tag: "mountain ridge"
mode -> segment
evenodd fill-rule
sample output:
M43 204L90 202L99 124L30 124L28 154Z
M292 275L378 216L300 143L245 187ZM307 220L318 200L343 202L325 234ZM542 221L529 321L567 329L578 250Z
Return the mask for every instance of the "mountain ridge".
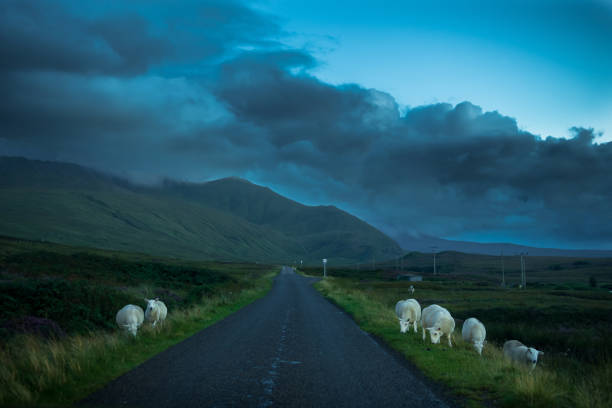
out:
M557 248L537 247L505 242L481 243L477 242L449 240L441 238L429 236L421 236L417 237L403 236L395 239L405 251L433 252L454 251L471 254L490 255L516 255L522 252L527 253L532 256L552 256L575 257L603 258L612 257L612 250L584 249L563 249Z
M0 234L79 245L91 245L106 249L131 250L150 252L151 248L139 241L145 238L154 249L168 256L178 256L199 259L265 261L271 259L286 262L303 261L316 264L324 257L342 264L394 258L404 251L438 252L447 250L486 255L515 254L523 251L535 256L612 257L612 250L540 248L510 243L483 243L447 240L438 237L401 235L394 241L377 229L342 209L328 205L309 206L283 196L269 188L235 176L197 183L167 179L154 186L140 184L78 164L0 156L0 211ZM65 225L47 225L52 218L67 211L75 213ZM87 212L101 217L102 226L88 221ZM93 229L102 232L96 236L82 231ZM27 214L17 210L20 206L26 206ZM141 204L141 210L132 205L131 201Z
M29 239L41 239L54 242L121 250L131 250L197 259L269 262L293 262L303 260L308 263L316 263L324 256L338 263L356 262L374 257L391 258L400 254L401 250L393 240L363 221L335 207L310 207L286 198L270 189L236 177L201 183L191 183L165 180L161 186L144 186L83 166L67 163L0 157L0 210L5 216L0 218L0 234ZM318 225L311 220L321 219Z

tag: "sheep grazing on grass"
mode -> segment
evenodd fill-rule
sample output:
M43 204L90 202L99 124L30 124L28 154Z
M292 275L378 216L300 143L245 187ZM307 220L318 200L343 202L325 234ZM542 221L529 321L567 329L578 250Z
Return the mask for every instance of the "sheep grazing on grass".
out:
M400 323L400 333L406 333L412 323L414 326L414 332L417 333L417 323L421 317L421 308L419 303L414 299L410 299L406 300L401 300L396 303L395 311Z
M167 308L165 304L157 298L155 299L148 299L144 298L147 305L145 313L145 317L148 322L152 323L152 326L155 327L158 323L162 324L165 319L167 315Z
M503 354L508 358L513 361L525 364L530 365L532 371L536 365L538 360L538 356L544 354L544 352L526 346L518 340L509 340L504 343L503 348Z
M462 330L462 334L463 340L473 345L477 352L481 355L484 346L486 335L486 330L484 326L478 319L474 318L468 318L463 324Z
M414 294L415 290L414 286L412 285L410 285L409 290L411 294Z
M439 344L441 336L447 336L449 347L452 347L451 337L455 327L455 322L448 310L438 305L434 304L427 307L422 310L421 325L423 333L423 340L425 341L426 336L425 331L429 331L432 344Z
M116 322L120 328L121 328L134 335L135 337L139 326L143 323L144 319L144 313L141 307L136 305L128 304L118 311L116 315Z

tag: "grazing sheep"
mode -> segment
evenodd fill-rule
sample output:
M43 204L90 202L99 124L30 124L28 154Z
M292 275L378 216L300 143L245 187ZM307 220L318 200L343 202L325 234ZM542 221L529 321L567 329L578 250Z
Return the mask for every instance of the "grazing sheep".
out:
M545 352L534 349L536 348L526 347L524 344L517 340L509 340L504 343L503 348L503 352L506 357L513 361L526 364L531 366L531 370L533 370L537 363L539 355Z
M145 317L148 322L151 322L154 328L158 322L162 324L165 319L167 315L167 308L165 304L157 298L155 299L148 299L144 298L145 302L147 302L147 305L145 313Z
M135 336L137 332L138 327L143 323L144 319L144 313L141 307L136 305L128 304L118 311L116 315L116 322L120 328L124 329L128 332Z
M409 290L411 294L415 294L414 293L415 290L413 285L410 285Z
M478 319L474 318L468 318L464 323L462 329L462 334L463 340L467 342L472 343L477 352L481 355L482 351L485 341L486 335L486 331L485 327Z
M414 332L417 333L417 323L421 317L421 308L419 303L414 299L410 299L406 300L401 300L397 302L395 309L396 314L399 320L401 333L406 333L407 329L408 331L412 323L414 326Z
M455 322L448 310L438 305L434 304L427 307L422 310L421 325L423 333L423 341L426 337L425 330L429 331L432 344L438 344L443 335L447 335L449 347L452 347L451 337L455 327Z

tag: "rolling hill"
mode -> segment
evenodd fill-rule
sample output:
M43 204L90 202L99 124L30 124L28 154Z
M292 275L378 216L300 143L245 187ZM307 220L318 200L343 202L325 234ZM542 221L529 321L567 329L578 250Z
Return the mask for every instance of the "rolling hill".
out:
M356 217L333 206L306 206L275 193L271 190L238 178L228 178L201 184L169 182L164 182L164 191L190 201L204 203L212 208L238 216L250 223L266 228L282 232L296 242L318 260L331 254L348 259L369 260L373 257L380 259L390 259L393 253L402 253L397 244L381 232Z
M0 157L0 234L22 238L109 249L132 251L193 259L238 260L262 262L290 262L301 259L308 263L319 262L323 256L335 263L348 263L376 259L389 259L399 255L402 251L394 241L373 227L340 209L330 206L305 206L245 180L231 178L205 183L188 183L168 181L159 186L142 186L74 164L30 160L22 158Z
M503 254L508 255L516 255L522 253L526 253L532 256L559 257L577 257L600 258L608 258L612 257L612 250L574 249L567 249L536 247L509 243L484 243L450 240L429 236L422 235L418 237L412 237L409 233L395 237L397 241L406 252L417 251L430 253L434 251L438 252L443 251L453 251L474 254L498 256Z

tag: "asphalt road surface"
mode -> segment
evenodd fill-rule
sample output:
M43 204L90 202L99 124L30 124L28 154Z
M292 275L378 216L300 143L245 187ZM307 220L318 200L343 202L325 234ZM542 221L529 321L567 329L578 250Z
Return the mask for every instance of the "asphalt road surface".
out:
M448 407L447 403L439 397L405 364L359 328L348 316L326 300L311 285L313 280L293 273L290 268L284 267L268 295L193 336L157 355L80 402L79 406L94 407L230 407L234 406L259 407Z

